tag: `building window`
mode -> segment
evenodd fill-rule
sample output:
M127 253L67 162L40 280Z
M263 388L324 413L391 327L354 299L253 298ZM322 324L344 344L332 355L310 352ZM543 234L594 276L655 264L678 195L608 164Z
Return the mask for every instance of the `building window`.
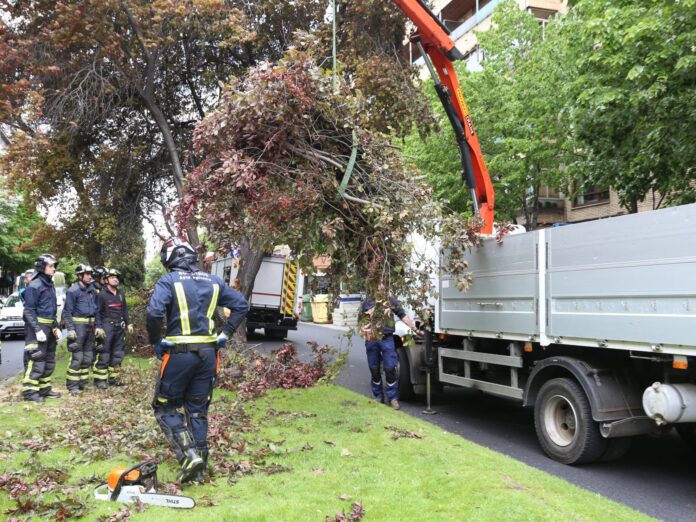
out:
M577 194L573 201L573 207L580 207L588 205L600 204L609 202L609 190L599 186L591 185L582 188L583 192Z

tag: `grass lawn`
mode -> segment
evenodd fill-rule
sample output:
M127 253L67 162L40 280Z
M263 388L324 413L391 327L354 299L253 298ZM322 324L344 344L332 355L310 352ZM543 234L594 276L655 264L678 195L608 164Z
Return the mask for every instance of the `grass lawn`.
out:
M194 497L199 504L192 511L150 507L141 512L131 506L130 521L322 520L341 511L349 512L354 501L363 505L366 520L544 520L572 521L593 520L631 521L648 520L647 516L507 457L442 431L438 427L388 408L338 386L324 385L309 389L275 390L256 400L240 403L232 393L217 390L211 411L212 450L219 471L209 484L184 486L183 494ZM7 384L1 393L0 417L0 511L26 521L31 512L8 513L30 499L38 511L32 520L49 520L78 514L82 520L128 520L124 505L91 499L96 479L104 480L114 465L130 466L147 456L165 460L159 467L159 480L171 489L177 467L152 417L150 405L154 368L148 360L130 362L125 372L128 385L102 394L92 390L80 398L65 397L46 404L17 403L18 383ZM29 491L10 497L12 482L8 478L20 478ZM64 391L65 355L54 380L59 390ZM43 485L37 478L52 476L55 481ZM66 514L60 512L61 505L70 507Z

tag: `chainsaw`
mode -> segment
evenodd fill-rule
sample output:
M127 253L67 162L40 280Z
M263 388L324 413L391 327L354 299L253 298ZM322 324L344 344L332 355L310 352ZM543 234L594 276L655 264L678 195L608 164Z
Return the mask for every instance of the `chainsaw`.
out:
M144 504L167 507L189 509L195 507L195 500L190 497L158 493L157 466L154 461L145 461L130 468L118 467L110 472L107 482L95 487L94 494L96 499L126 503L140 502Z

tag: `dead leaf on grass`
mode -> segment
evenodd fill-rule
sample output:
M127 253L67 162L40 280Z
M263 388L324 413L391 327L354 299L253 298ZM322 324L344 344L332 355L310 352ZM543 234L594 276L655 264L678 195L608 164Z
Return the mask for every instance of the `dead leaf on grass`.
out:
M335 442L328 440L324 440L324 443L330 446L334 447L336 446Z
M207 495L206 495L196 500L196 506L199 507L211 507L220 505L221 504L217 501L216 501L209 496Z
M315 475L319 475L324 473L325 471L325 469L320 467L316 467L311 470Z
M344 457L351 457L354 455L347 449L345 448L341 450L341 456Z

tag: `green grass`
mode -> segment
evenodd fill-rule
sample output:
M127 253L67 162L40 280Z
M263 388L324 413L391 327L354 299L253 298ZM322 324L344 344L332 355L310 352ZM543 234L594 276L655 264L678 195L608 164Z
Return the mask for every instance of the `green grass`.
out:
M243 462L260 449L265 452L263 466L279 465L289 470L271 474L260 470L237 477L218 476L213 483L185 487L183 492L201 503L192 511L152 507L131 516L133 521L321 520L342 510L349 512L352 502L360 502L366 511L365 520L547 520L570 521L597 520L628 521L649 520L644 515L505 456L448 433L431 424L390 409L340 387L329 385L303 390L276 390L244 406L257 429L234 435L249 442L249 451L230 455L230 461ZM0 434L5 433L6 442L26 440L37 429L55 421L58 410L72 405L70 397L45 405L10 404L6 396L0 406ZM79 462L79 450L56 447L38 454L42 465L69 467L69 485L94 474L105 478L112 466L136 463L135 456L117 455L106 461ZM0 473L26 468L31 452L26 450L8 454L2 449ZM92 520L124 508L122 504L93 501L93 511L83 520ZM231 407L233 395L218 391L210 413ZM176 466L171 458L160 466L160 478L164 483L174 481ZM393 431L384 427L395 427L423 438L392 438ZM151 382L142 382L143 412L147 412ZM1 512L15 505L4 491L0 495ZM88 396L98 408L102 396L92 391ZM93 486L79 488L88 497ZM9 394L18 392L17 384L10 386Z

